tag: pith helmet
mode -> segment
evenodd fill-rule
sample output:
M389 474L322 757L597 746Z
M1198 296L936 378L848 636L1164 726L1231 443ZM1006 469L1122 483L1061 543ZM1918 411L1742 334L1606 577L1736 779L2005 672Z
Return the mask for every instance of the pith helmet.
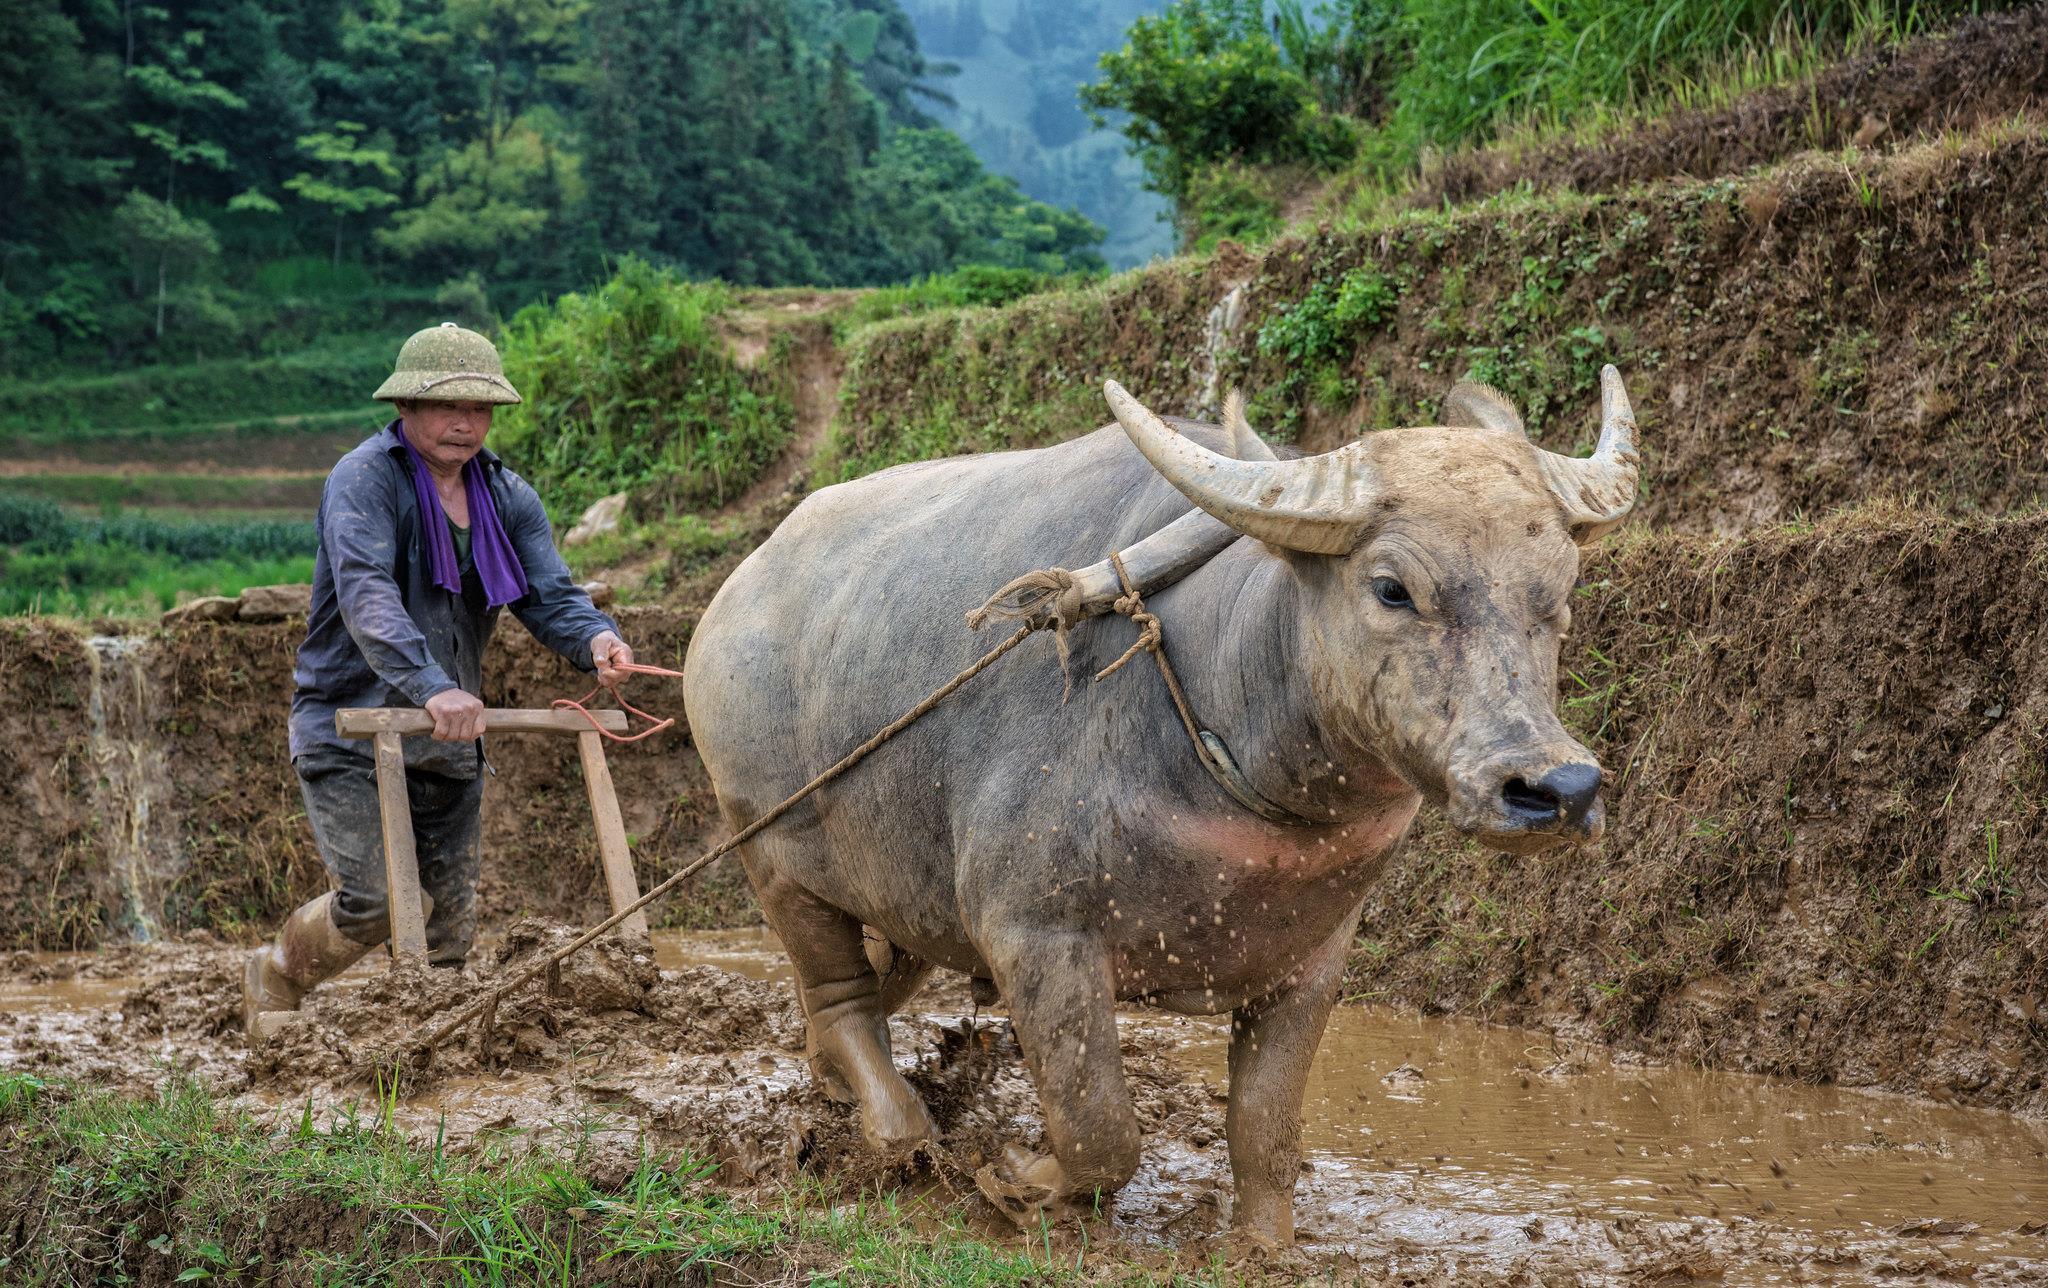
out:
M414 333L401 347L393 372L372 396L383 401L431 401L517 404L523 400L503 374L502 363L495 346L486 337L449 321Z

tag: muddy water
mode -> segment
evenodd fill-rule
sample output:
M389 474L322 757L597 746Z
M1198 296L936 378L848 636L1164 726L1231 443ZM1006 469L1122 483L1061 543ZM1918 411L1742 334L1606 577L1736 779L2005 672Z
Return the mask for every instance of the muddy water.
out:
M1590 1232L1651 1222L1704 1221L1752 1229L1760 1260L1721 1267L1729 1282L1778 1282L1772 1251L1878 1249L1911 1238L1937 1258L2029 1261L2048 1279L2048 1124L1990 1112L1739 1075L1612 1064L1596 1053L1562 1051L1528 1033L1340 1006L1325 1033L1304 1101L1304 1145L1310 1161L1303 1214L1314 1239L1347 1242L1347 1231L1367 1229L1435 1247L1466 1245L1474 1255L1522 1240L1585 1239ZM1185 1032L1189 1062L1220 1087L1224 1080L1225 1026L1192 1021L1167 1021Z
M75 1012L106 1008L117 1008L124 997L140 980L131 976L79 977L69 971L39 980L0 978L0 1014L18 1015L48 1012ZM36 954L39 959L54 960L61 970L65 964L59 954Z
M778 938L766 927L691 932L659 931L652 935L656 964L666 970L678 970L690 965L709 965L758 981L793 984L795 974Z
M1722 1282L2048 1282L2048 1123L1993 1113L1735 1075L1612 1064L1598 1050L1562 1049L1527 1033L1342 1006L1324 1036L1303 1108L1306 1161L1296 1202L1301 1246L1314 1267L1355 1266L1473 1283L1524 1275L1579 1283L1705 1278ZM493 1132L612 1139L630 1155L642 1133L748 1137L731 1183L767 1183L835 1147L786 1015L789 966L772 935L763 930L656 936L654 957L667 989L688 978L695 992L646 996L651 1032L607 1046L626 1021L602 1018L507 1072L450 1067L400 1100L397 1125L453 1140ZM136 1048L201 1072L254 1108L292 1109L311 1100L347 1113L367 1099L346 1077L315 1085L239 1045L229 1013L238 958L231 950L163 947L98 957L17 954L0 965L0 1067L26 1064L109 1081L134 1074ZM1230 1185L1223 1128L1225 1024L1136 1012L1123 1018L1127 1064L1150 1129L1141 1171L1115 1204L1110 1228L1126 1244L1188 1253L1227 1224ZM900 1061L931 1072L970 1004L956 981L943 981L894 1024ZM974 1092L1000 1133L1032 1144L1039 1129L1031 1096L1014 1068ZM377 1005L383 969L371 959L321 991L334 1014ZM1000 1011L978 1017L986 1033L1000 1030Z
M2023 1260L2048 1269L2048 1123L1882 1095L1730 1074L1613 1064L1597 1051L1567 1051L1529 1033L1342 1006L1334 1013L1310 1076L1303 1107L1306 1177L1302 1218L1304 1239L1343 1247L1362 1230L1435 1248L1463 1245L1482 1263L1502 1245L1598 1238L1603 1227L1695 1220L1754 1226L1789 1262L1801 1251L1918 1241L1939 1259ZM755 929L656 937L656 960L666 969L707 963L758 980L788 982L791 969L771 931ZM1228 1029L1224 1022L1137 1013L1123 1024L1172 1036L1190 1069L1223 1096ZM1172 1209L1179 1180L1219 1170L1186 1141L1169 1141L1164 1152L1185 1157L1143 1174L1124 1203L1134 1233ZM1761 1260L1746 1267L1709 1254L1729 1282L1788 1282L1793 1272Z

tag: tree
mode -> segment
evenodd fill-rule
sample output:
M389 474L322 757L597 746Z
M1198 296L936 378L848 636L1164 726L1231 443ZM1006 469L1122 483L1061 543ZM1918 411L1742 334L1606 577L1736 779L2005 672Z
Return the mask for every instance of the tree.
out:
M485 71L472 137L483 142L488 152L549 80L558 77L572 61L578 24L590 6L585 0L444 0L446 25L478 53Z
M331 131L317 131L298 138L299 149L325 168L324 176L302 171L284 182L285 189L296 193L304 200L334 210L333 264L340 263L343 226L347 216L399 203L399 197L375 179L394 184L400 175L387 150L365 145L361 137L366 127L356 122L339 120ZM370 178L371 182L354 182L360 178Z
M475 140L422 175L416 188L421 203L396 213L388 226L375 233L378 245L403 259L447 261L496 273L534 274L538 267L529 253L544 230L560 221L565 207L581 202L582 186L576 158L559 150L541 129L523 119L512 124L494 148Z
M190 119L207 107L225 108L238 114L248 106L244 98L227 87L208 79L194 60L207 41L202 30L185 30L161 51L161 61L134 64L127 68L127 76L153 108L151 114L169 122L131 121L129 130L164 157L164 203L175 203L179 168L196 163L216 171L227 171L231 165L225 143L195 133Z
M881 148L871 168L861 177L865 225L873 229L874 248L860 280L879 282L937 273L967 264L983 264L1053 273L1099 269L1103 262L1096 250L1104 231L1074 211L1058 209L1024 196L1012 179L987 172L967 145L948 130L897 131Z
M1280 46L1266 29L1263 0L1176 0L1163 15L1136 19L1123 46L1100 57L1101 80L1081 88L1081 102L1097 125L1108 125L1108 112L1129 113L1123 128L1155 189L1180 202L1186 198L1192 176L1203 166L1234 159L1258 163L1303 162L1318 166L1334 165L1350 155L1356 139L1342 120L1324 112L1307 77L1286 59Z
M168 277L173 266L182 267L209 262L219 254L218 241L211 226L204 221L181 214L175 206L137 190L129 192L114 216L115 228L138 264L154 259L156 268L155 335L160 340L164 334Z

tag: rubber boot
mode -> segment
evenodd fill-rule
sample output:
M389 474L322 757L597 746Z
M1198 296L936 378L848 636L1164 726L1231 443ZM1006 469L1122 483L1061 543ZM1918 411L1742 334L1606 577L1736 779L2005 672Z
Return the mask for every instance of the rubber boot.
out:
M360 943L340 932L332 917L333 893L329 891L291 913L275 942L250 952L244 976L244 1032L253 1042L268 1037L279 1021L265 1017L297 1011L305 994L313 987L346 969L378 945ZM431 916L431 898L422 891L423 914Z

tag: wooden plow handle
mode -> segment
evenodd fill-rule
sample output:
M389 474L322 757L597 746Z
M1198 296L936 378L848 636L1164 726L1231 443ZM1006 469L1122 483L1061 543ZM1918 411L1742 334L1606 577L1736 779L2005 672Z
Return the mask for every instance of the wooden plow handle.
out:
M342 738L372 738L384 845L393 959L425 964L427 948L415 842L404 771L403 736L431 734L434 718L419 708L339 709L334 720ZM579 754L598 840L601 866L615 914L638 902L638 889L618 799L604 755L602 730L623 734L629 726L626 713L618 710L485 709L487 733L557 733L578 735ZM629 934L644 937L649 933L645 913L636 910L621 923Z
M378 734L419 735L431 734L434 724L432 716L420 708L339 709L336 714L336 730L344 738L370 738ZM540 732L579 733L592 730L591 722L572 711L545 709L485 709L486 733L529 733ZM629 727L627 715L622 710L594 710L588 714L612 732L623 732Z

